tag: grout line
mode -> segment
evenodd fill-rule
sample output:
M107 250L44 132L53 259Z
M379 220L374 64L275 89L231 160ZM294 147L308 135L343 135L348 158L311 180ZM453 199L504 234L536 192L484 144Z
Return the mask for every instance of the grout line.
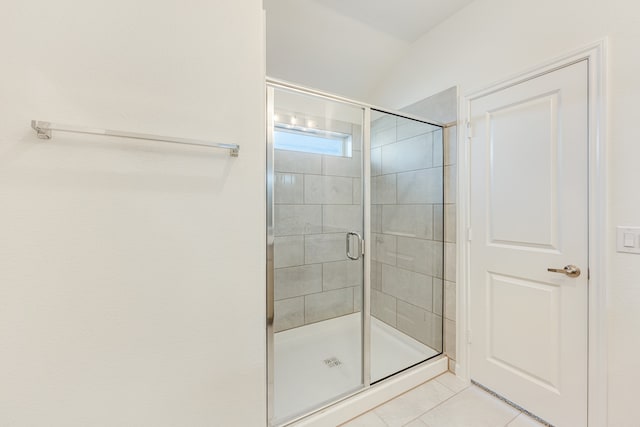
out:
M305 202L305 178L306 174L303 173L302 176L302 203L304 206Z
M278 172L278 174L301 174L307 176L325 177L328 178L357 178L360 176L346 175L330 175L313 173L301 172Z
M415 418L408 422L410 423L422 417L428 413L433 411L437 408L444 404L458 395L468 388L468 387L464 389L459 392L456 392L447 387L443 384L439 382L438 383L454 393L453 395L437 404L433 407L419 415L419 416ZM437 381L438 376L424 383L420 385L422 385L426 384L432 381Z
M306 304L306 295L303 295L303 325L300 326L304 326L307 325Z
M408 422L402 425L403 427L408 425L412 423L417 420L418 420L428 412L431 410L431 409L427 411L414 418L413 418ZM420 420L424 425L425 423Z
M519 412L516 416L507 422L504 426L504 427L508 427L511 422L512 422L522 414L522 412Z
M324 279L324 263L321 263L320 272L320 282L321 292L325 292Z
M454 393L454 394L458 394L465 390L469 388L469 386L464 386L466 387L459 391L453 390L453 389L442 382L437 380L439 379L438 378L446 374L447 372L444 373L434 378L433 380L438 382L438 383ZM454 374L453 374L454 376L456 375Z

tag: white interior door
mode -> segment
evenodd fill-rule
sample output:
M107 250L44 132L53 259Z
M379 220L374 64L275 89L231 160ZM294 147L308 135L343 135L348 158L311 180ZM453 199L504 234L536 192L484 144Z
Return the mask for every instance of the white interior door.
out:
M471 101L471 194L470 215L472 239L470 243L471 378L558 427L587 426L588 242L588 67L586 60L491 93ZM574 278L562 272L549 272L548 268L562 269L572 265L580 269L582 274Z

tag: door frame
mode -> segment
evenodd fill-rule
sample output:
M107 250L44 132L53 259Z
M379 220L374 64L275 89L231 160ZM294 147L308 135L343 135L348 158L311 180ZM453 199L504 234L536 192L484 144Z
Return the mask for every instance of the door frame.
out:
M469 129L470 107L472 101L492 93L543 75L586 59L588 63L588 146L589 159L588 190L589 204L588 208L589 258L588 324L588 425L592 427L606 426L607 420L607 326L606 315L607 297L606 278L607 256L607 192L606 119L606 55L607 39L602 39L525 71L463 96L459 105L460 126L465 130L458 132L458 162L457 233L458 237L457 254L457 301L456 338L457 350L456 375L467 382L471 380L469 343L470 337L470 246L469 242L470 214L470 148Z

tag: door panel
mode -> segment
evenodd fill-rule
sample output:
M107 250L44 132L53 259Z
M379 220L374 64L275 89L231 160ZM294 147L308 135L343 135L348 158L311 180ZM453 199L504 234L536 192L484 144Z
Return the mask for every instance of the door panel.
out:
M363 264L357 238L363 233L362 158L364 111L362 107L275 87L273 93L273 114L270 118L273 147L273 258L274 266L273 289L273 424L278 424L310 412L364 387L363 374L363 324L362 320Z
M490 273L488 290L489 294L487 311L490 315L488 333L488 360L527 380L543 384L555 389L558 385L559 361L559 287L526 279L506 276ZM519 325L527 334L514 334L513 324ZM532 347L540 351L531 351Z
M488 196L490 201L489 211L490 219L489 239L491 243L500 243L538 247L554 248L557 241L557 225L558 213L556 201L557 197L556 162L558 146L558 138L556 122L558 93L516 103L487 112L488 140L491 155L489 159L490 183ZM522 227L519 223L527 223L529 227ZM510 218L519 218L519 221L511 221Z
M555 425L562 426L586 426L587 406L588 196L587 62L583 61L473 100L471 104L471 198L470 215L473 238L470 244L471 272L471 375L473 379ZM550 272L547 268L560 268L572 264L583 270L579 278Z

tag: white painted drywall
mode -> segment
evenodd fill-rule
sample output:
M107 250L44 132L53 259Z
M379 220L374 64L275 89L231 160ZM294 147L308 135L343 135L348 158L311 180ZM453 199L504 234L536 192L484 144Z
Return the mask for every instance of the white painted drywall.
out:
M640 255L615 253L615 225L640 225L640 199L637 180L632 173L638 170L640 152L637 101L640 97L640 54L640 4L627 0L477 0L414 43L408 55L401 60L372 97L377 104L401 107L453 85L460 85L460 93L464 94L480 88L607 36L609 40L609 123L607 140L609 160L609 242L607 253L610 271L608 279L609 310L608 314L609 346L608 360L609 380L608 418L610 426L621 427L637 425L635 389L640 381L640 366L637 362L640 346Z
M195 1L4 0L0 17L0 380L0 426L256 426L265 425L264 192L264 111L263 18L261 1ZM75 124L238 143L242 146L239 159L231 159L225 151L159 143L57 133L50 143L36 139L28 124L31 118Z
M374 85L408 48L409 43L358 21L338 13L333 9L311 0L264 0L267 19L267 74L272 77L357 99L364 99Z

